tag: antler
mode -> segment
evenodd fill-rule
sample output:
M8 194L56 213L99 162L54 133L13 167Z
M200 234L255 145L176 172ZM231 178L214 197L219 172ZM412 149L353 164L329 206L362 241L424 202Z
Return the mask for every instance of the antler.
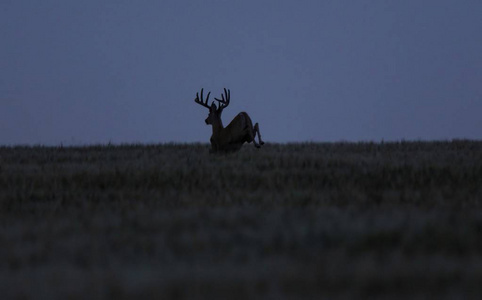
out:
M226 90L226 88L224 88L224 94L221 94L221 97L222 99L215 98L215 100L219 102L219 109L221 110L225 108L229 105L230 101L230 89Z
M196 93L196 97L194 101L199 104L209 109L210 109L210 106L208 104L209 97L210 95L210 91L207 95L206 101L203 100L203 87L201 90L201 96L199 99L199 95L200 94Z

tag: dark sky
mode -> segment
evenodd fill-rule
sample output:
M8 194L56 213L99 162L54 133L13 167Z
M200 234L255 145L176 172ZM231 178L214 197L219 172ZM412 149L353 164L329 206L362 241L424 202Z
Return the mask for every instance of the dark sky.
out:
M240 111L247 111L255 122L259 122L263 138L269 142L310 141L425 140L463 138L482 139L482 1L415 0L401 1L250 1L190 1L101 1L1 0L0 5L0 144L34 144L57 145L108 143L208 142L212 129L204 124L208 110L192 102L196 93L203 87L219 97L224 86L231 89L231 105L222 114L225 125Z

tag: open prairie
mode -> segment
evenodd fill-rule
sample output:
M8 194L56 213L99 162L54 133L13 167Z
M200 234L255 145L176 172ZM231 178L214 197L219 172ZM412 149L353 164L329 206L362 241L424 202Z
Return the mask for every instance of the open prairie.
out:
M2 298L99 299L111 298L206 299L218 298L233 299L269 298L274 299L325 298L451 298L482 297L482 142L461 140L448 142L335 143L268 144L258 150L247 144L237 153L226 155L210 155L208 144L127 145L72 147L0 147L0 294Z

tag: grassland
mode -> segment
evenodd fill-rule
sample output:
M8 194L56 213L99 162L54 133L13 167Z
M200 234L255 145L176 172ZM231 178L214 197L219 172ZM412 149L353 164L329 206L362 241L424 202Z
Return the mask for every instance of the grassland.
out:
M268 144L258 150L246 145L240 152L227 155L209 155L208 145L198 144L93 146L83 147L0 147L0 294L5 298L97 299L150 298L166 299L221 298L231 299L368 298L476 298L482 295L482 142L473 141L441 142Z

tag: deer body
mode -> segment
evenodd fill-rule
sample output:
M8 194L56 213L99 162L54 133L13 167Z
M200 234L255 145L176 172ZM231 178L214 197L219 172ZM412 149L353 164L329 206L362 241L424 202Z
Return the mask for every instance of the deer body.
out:
M216 98L214 99L220 103L218 108L214 102L210 106L206 103L208 102L210 93L208 93L206 101L203 100L203 90L201 90L201 100L198 94L196 96L195 102L208 108L209 108L209 115L205 121L207 125L212 125L212 135L210 139L211 145L211 152L234 152L239 150L246 141L248 143L253 142L255 147L258 148L265 143L261 140L259 129L259 125L257 123L253 126L251 119L246 112L241 112L230 122L228 126L224 127L221 118L221 114L224 108L228 107L230 100L230 91L225 89L221 100ZM258 134L258 144L255 140L255 135Z

